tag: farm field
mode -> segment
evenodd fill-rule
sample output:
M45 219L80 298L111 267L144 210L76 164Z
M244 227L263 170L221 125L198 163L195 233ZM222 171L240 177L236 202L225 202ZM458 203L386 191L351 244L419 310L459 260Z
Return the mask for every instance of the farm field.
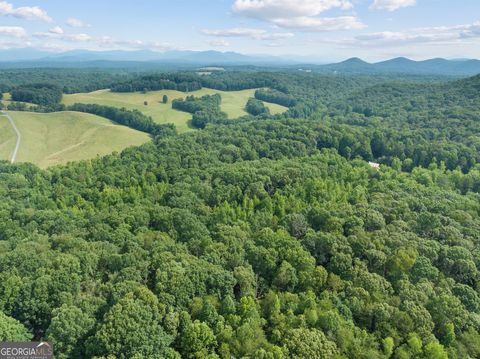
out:
M22 136L20 147L17 157L17 162L30 162L44 168L77 160L88 159L118 151L130 146L139 145L147 142L151 139L148 134L115 124L108 120L94 115L75 112L39 113L8 111L15 122ZM0 117L0 159L8 160L15 144L15 134L4 117ZM5 134L2 132L6 128Z
M63 104L70 105L76 103L88 103L118 107L124 107L128 109L136 109L147 115L152 117L155 122L160 123L172 123L176 125L178 132L185 132L192 129L189 125L191 118L191 114L175 110L171 108L171 101L174 99L183 98L189 95L200 96L218 93L222 96L222 102L221 107L222 111L226 112L229 118L235 118L248 114L243 110L249 97L254 97L255 89L228 92L204 88L200 90L188 93L170 90L153 91L145 93L138 92L132 93L114 93L109 90L101 90L89 93L82 93L67 95L63 95ZM264 103L269 107L272 114L283 113L287 108L276 104ZM167 95L170 100L167 104L161 103L163 95ZM143 104L146 101L148 105Z

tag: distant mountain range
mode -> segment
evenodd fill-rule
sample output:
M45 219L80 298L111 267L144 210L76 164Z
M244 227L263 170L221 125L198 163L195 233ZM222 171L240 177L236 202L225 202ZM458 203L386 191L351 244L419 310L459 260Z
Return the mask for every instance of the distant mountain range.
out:
M462 75L466 76L475 75L480 73L480 60L472 59L449 60L441 58L437 58L420 61L416 61L403 57L399 57L390 60L374 63L369 63L357 58L352 58L339 63L318 66L314 65L311 67L317 71L339 73L373 74L378 73L398 73L427 75Z
M285 57L262 55L246 55L234 52L206 51L176 51L158 52L146 50L132 51L99 51L77 50L60 53L56 53L31 49L10 49L8 50L0 50L0 68L51 67L112 67L153 68L161 66L177 67L220 66L242 66L281 67L291 69L301 69L324 73L345 74L379 74L394 73L434 75L468 76L480 73L480 60L468 59L449 60L438 58L421 61L416 61L403 57L375 63L370 63L358 58L352 58L342 62L330 64L319 64L314 61L309 65L307 58Z
M49 52L30 49L9 49L7 50L0 50L0 66L4 65L13 66L18 63L22 68L29 64L48 64L49 66L76 63L100 63L104 62L127 63L146 63L192 65L235 65L292 64L296 62L278 57L262 55L245 55L234 52L204 51L176 51L158 52L146 50L132 51L99 51L77 50L59 53Z

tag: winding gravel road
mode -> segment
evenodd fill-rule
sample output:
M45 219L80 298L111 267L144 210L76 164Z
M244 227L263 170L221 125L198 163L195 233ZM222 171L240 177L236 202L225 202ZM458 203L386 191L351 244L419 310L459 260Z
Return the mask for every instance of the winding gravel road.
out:
M6 116L9 121L11 125L16 133L17 139L15 148L13 153L11 157L11 163L14 163L16 160L17 154L20 146L21 140L21 134L12 118L11 118L9 114L3 111L2 111L0 116Z

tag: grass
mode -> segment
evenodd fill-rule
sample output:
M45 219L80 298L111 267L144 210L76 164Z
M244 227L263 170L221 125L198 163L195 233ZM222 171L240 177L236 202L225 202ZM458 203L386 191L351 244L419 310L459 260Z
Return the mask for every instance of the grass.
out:
M22 139L16 162L31 162L42 168L46 168L54 165L63 164L72 161L94 158L98 155L105 155L131 146L138 145L148 142L151 138L148 134L134 130L124 126L117 125L106 119L94 115L75 112L39 113L8 111L15 122L22 136ZM13 151L16 138L12 129L11 136L0 135L0 159L9 159L9 151ZM0 134L3 128L3 120L0 124ZM2 150L2 141L8 145Z
M0 160L10 160L12 154L15 147L16 141L16 135L13 129L8 120L6 116L0 116Z
M136 109L153 118L156 123L171 123L175 124L179 132L185 132L192 129L190 126L191 114L171 109L171 101L174 99L183 98L188 95L200 96L218 93L222 96L222 102L221 109L226 112L229 118L235 118L246 115L244 108L249 98L254 96L255 89L249 90L235 91L227 92L204 88L198 91L187 93L172 90L152 91L144 94L140 92L130 93L114 93L107 90L102 90L89 93L81 93L69 95L64 95L63 101L67 106L76 103L88 103L118 107L124 107L128 109ZM287 108L276 104L266 103L272 114L284 112ZM167 95L170 100L167 104L161 103L163 95ZM143 105L146 100L149 105Z

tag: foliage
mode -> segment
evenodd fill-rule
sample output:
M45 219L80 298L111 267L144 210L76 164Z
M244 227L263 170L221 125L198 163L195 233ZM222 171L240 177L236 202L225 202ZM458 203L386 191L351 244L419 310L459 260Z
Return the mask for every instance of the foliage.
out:
M199 111L207 111L210 109L219 109L221 102L221 97L218 93L213 95L206 95L199 98L195 98L194 96L188 96L184 99L177 99L172 102L172 108L182 111L192 113L192 114Z
M155 74L143 75L128 81L113 84L111 88L112 92L127 92L146 91L169 90L175 90L185 92L198 90L202 88L197 75L188 73L169 73L165 74Z
M221 97L218 93L213 95L207 95L200 97L188 96L184 99L176 99L172 101L172 108L178 110L188 112L193 114L192 119L192 125L198 128L204 128L208 123L212 123L224 121L227 119L227 115L220 110Z
M60 103L62 98L62 90L58 86L50 84L45 83L41 84L33 84L17 86L11 90L11 96L13 101L17 101L33 103L41 106L48 107L54 107Z
M0 313L0 340L9 342L16 341L29 341L32 336L24 326L19 322L13 318L8 316L3 313Z
M10 69L0 70L0 92L10 92L14 87L24 85L29 85L33 83L46 83L58 86L62 89L62 92L68 94L80 92L88 92L108 88L114 83L130 79L133 75L120 70L106 70L66 68L65 69L57 68L35 68L33 69Z
M260 89L255 91L255 98L259 100L278 104L287 107L291 107L296 105L297 101L293 96L284 93L277 90L267 89Z
M247 112L253 116L268 115L270 114L269 109L265 106L263 102L254 98L250 98L247 102L246 106L245 108Z

